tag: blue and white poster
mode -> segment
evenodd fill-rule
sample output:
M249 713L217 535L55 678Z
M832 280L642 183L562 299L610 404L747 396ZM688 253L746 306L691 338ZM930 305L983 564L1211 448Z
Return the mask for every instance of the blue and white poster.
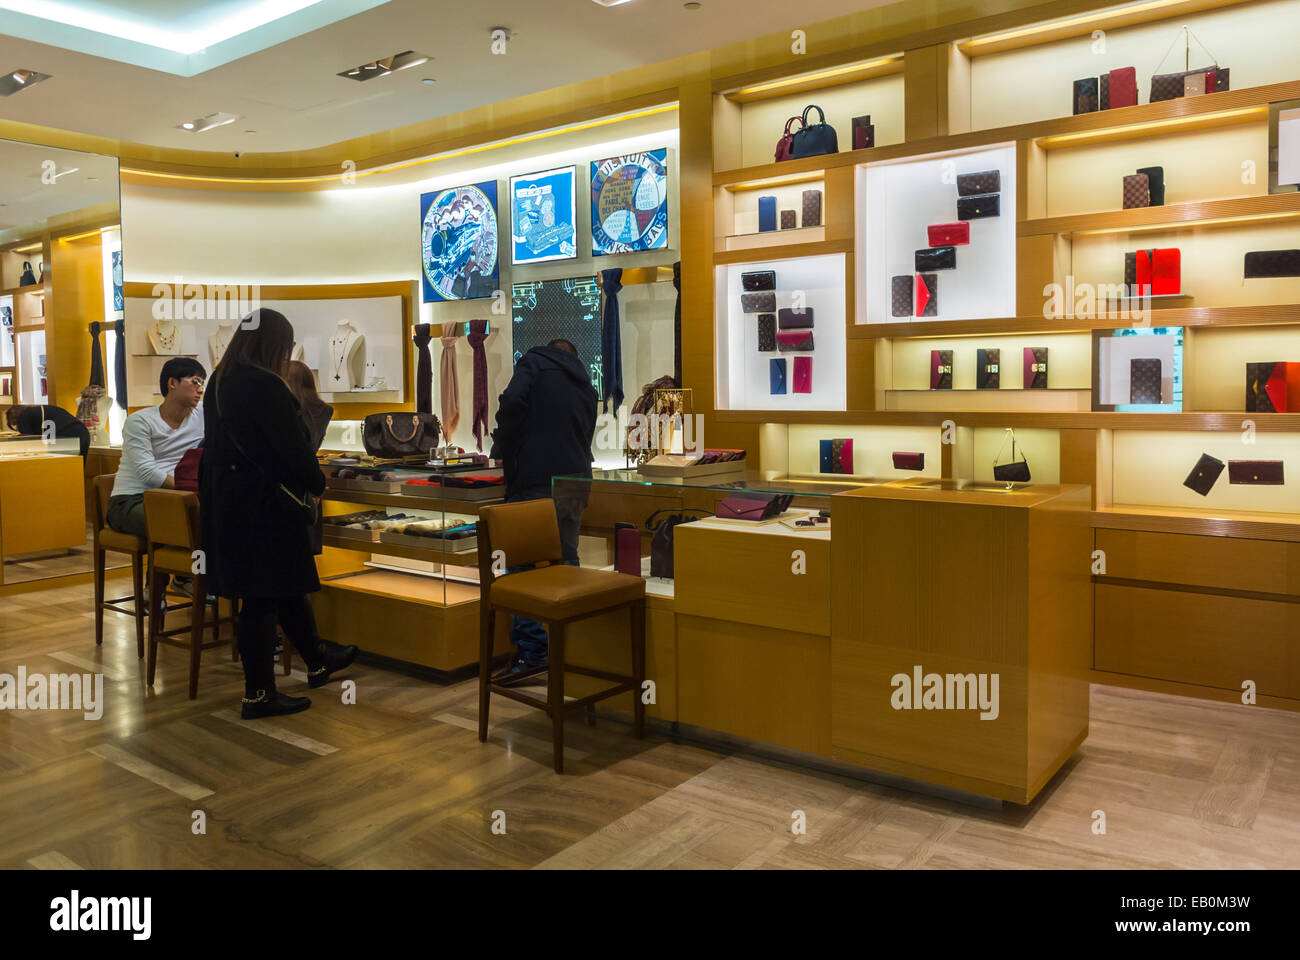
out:
M421 194L421 240L423 301L430 302L493 297L498 285L497 186L495 180Z
M668 236L667 183L667 149L660 149L591 162L591 188L593 255L617 254L666 248Z
M512 245L512 264L517 265L576 258L576 167L571 166L542 172L512 177L510 183Z
M114 311L124 311L124 285L122 253L119 249L111 254Z

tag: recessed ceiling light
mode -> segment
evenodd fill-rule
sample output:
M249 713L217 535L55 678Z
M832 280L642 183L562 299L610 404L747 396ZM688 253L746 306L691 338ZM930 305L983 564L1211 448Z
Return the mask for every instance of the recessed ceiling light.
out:
M427 78L422 78L421 83L427 85L432 85L437 82L435 78L425 77Z
M361 82L389 75L398 71L429 62L432 57L409 50L343 71L337 75Z
M234 122L239 116L230 113L218 112L190 121L179 123L176 128L191 132L200 133Z
M593 0L593 2L605 7L611 7L623 4L624 3L630 2L630 0Z
M25 69L17 69L0 76L0 96L8 96L29 88L42 81L50 78L50 75L43 74L36 71Z
M247 130L243 130L244 134L256 134L257 132L256 130L250 129L245 129Z
M698 0L689 0L683 4L684 8L690 10L696 10L702 7L702 3Z

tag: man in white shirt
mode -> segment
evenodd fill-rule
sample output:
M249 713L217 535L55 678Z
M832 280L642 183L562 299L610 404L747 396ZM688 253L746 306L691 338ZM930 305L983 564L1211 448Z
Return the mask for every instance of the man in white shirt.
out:
M184 454L202 443L204 435L204 418L200 405L206 375L203 367L193 358L177 357L168 360L161 369L159 383L163 401L160 406L139 410L127 417L123 430L123 448L106 518L108 525L119 532L146 537L143 492L148 489L175 488L173 472Z

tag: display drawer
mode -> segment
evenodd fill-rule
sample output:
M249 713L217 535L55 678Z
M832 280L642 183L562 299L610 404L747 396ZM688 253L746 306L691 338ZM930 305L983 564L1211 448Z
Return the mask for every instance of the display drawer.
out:
M1098 529L1096 533L1096 547L1105 552L1106 577L1260 593L1300 596L1300 543L1137 531Z
M1240 691L1245 680L1254 680L1258 694L1300 700L1300 604L1171 590L1098 583L1095 587L1095 618L1094 665L1097 670Z
M678 613L824 636L830 635L830 534L801 535L777 522L754 529L725 528L713 520L676 526L674 555L676 608Z

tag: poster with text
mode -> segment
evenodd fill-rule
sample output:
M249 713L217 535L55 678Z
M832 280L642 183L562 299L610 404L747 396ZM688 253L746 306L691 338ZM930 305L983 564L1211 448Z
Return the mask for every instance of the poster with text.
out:
M576 167L571 166L510 178L510 193L512 248L512 264L517 265L576 258Z
M497 185L495 180L421 194L421 240L423 301L429 302L492 297L498 284Z
M591 162L591 188L593 255L619 254L666 248L668 239L667 170L667 149L660 149Z

